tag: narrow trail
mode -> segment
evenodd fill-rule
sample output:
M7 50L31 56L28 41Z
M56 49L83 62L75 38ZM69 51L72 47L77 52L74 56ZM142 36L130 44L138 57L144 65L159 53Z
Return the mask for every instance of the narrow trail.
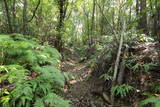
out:
M73 54L69 56L69 58L62 62L62 71L70 74L73 75L74 78L68 81L66 86L64 90L64 92L62 96L67 99L71 101L72 103L72 107L107 107L105 106L104 106L103 101L101 101L97 100L97 98L92 92L93 88L93 84L96 79L94 78L90 78L91 76L91 70L88 65L89 65L88 63L84 62L79 62L80 60L79 55Z
M90 107L90 100L92 97L90 90L91 86L90 81L89 83L88 79L91 73L91 69L87 66L89 64L82 62L84 63L79 63L79 59L75 56L72 56L71 58L67 60L62 63L62 68L63 72L66 72L72 74L74 78L69 81L68 82L65 89L64 90L64 94L63 96L67 99L71 100L72 102L72 106L75 107Z

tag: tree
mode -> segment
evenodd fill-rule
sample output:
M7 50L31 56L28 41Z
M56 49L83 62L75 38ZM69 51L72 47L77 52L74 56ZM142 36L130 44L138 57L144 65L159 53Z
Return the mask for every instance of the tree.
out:
M160 38L160 1L156 0L155 1L155 8L156 10L154 14L154 32L153 30L154 34L155 35L159 38Z
M94 31L95 33L94 29L95 31L94 27L95 29L95 12L96 4L96 0L93 0L93 6L92 10L93 8L92 13L92 20L91 27L90 31L91 29L90 41L89 45L91 46L94 42L93 41Z
M16 12L16 6L15 8L16 4L16 0L13 0L12 5L12 22L13 32L16 32L16 15L15 10Z
M28 4L27 0L23 0L23 33L24 35L27 34L27 19L28 21L27 16L27 2Z
M12 33L13 29L12 31L11 17L9 16L11 16L8 5L7 0L3 0L4 2L5 9L8 23L8 32L11 33Z
M32 14L31 18L29 20L27 16L28 16L28 11L27 13L28 9L27 11L28 3L28 1L26 0L24 0L23 5L23 33L24 35L27 34L27 27L28 23L32 21L36 14L36 12L40 4L40 0L38 0L37 6L36 7Z
M63 33L63 29L64 21L65 19L68 6L68 0L58 0L57 3L58 3L59 15L58 23L57 27L58 35L56 37L55 45L58 50L61 51L62 51L63 45L62 37Z
M139 16L138 21L138 28L137 26L138 30L142 30L143 33L148 34L147 21L147 13L146 0L136 0L136 13L138 18Z
M141 28L146 35L148 33L147 24L147 13L146 0L140 0L140 16L141 14L140 21L140 30Z

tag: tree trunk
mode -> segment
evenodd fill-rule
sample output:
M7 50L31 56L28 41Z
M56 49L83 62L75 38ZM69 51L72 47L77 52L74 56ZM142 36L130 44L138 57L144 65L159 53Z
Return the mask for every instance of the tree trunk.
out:
M95 29L94 25L95 26L94 22L95 20L95 12L96 0L93 0L93 4L92 17L91 29L89 30L91 30L90 41L89 45L90 47L93 43L94 29L95 31L94 27Z
M141 29L140 28L140 24L139 15L139 9L140 11L139 7L140 9L139 0L136 0L136 14L138 26L137 24L137 30Z
M4 0L5 9L8 23L8 32L11 33L12 33L12 27L10 14L9 9L7 2L7 0Z
M62 32L63 28L62 30L64 24L65 16L66 18L66 13L68 5L68 0L58 0L59 14L59 20L57 28L58 34L56 37L55 46L59 51L62 51L63 46L62 37Z
M13 2L12 7L12 19L13 31L15 34L16 30L16 22L15 18L16 20L15 8L16 0L13 0L12 4Z
M57 38L56 36L56 41L55 45L58 50L61 51L62 49L62 34L61 32L63 24L64 17L63 19L64 11L64 0L60 0L59 2L58 0L59 10L59 21L57 29L58 33Z
M156 11L154 15L154 35L156 35L159 39L160 37L160 5L158 4L160 4L158 0L155 0L155 5Z
M124 52L122 61L120 64L120 69L117 80L118 84L121 85L123 83L125 74L125 67L126 59L124 57L127 56L128 56L128 48L126 48Z
M100 7L101 5L100 17L100 21L99 25L100 27L100 31L99 31L101 36L104 35L104 29L105 19L102 13L104 13L105 4L105 0L101 0L101 4Z
M24 0L23 3L23 34L26 35L27 33L27 0Z
M138 17L139 13L139 0L136 0L136 14Z
M141 0L140 3L140 16L141 14L140 21L140 30L144 31L143 32L143 33L148 34L147 21L147 11L146 13L147 9L146 4L146 0Z
M121 38L120 36L120 41L118 49L116 61L115 60L114 72L113 77L112 86L113 88L116 84L117 77L119 65L121 52L123 44L123 40L125 33L124 33L126 29L125 21L123 27L121 34L120 33ZM114 107L114 94L112 91L111 95L111 99L112 105Z

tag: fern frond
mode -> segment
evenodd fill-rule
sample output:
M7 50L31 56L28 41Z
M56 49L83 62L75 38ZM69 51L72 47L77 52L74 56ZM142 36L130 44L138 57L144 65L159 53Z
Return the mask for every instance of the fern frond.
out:
M131 86L126 84L121 84L123 85L117 85L111 88L111 90L114 94L115 93L116 96L125 97L129 94L129 92L134 90L134 87Z
M54 93L48 93L48 95L44 97L44 102L49 105L55 107L53 106L58 107L70 107L70 102L65 100L62 98L58 96Z
M107 81L112 80L112 76L111 76L107 74L104 74L100 76L100 78L105 80L105 81L109 80Z
M56 94L62 89L63 85L64 87L65 77L64 75L57 67L60 61L61 56L59 52L55 49L49 46L43 46L39 45L37 41L33 41L32 39L29 40L22 35L16 34L12 34L14 35L0 35L0 54L2 55L0 58L0 64L1 62L0 71L0 83L5 82L7 82L8 86L13 85L14 85L13 89L9 90L5 87L2 87L0 91L0 106L5 107L30 107L34 105L34 107L43 107L47 106L64 107L69 107L69 103L65 100Z
M159 107L160 105L160 98L158 97L153 96L148 98L147 98L139 103L141 104L139 105L143 106L150 103L155 107Z
M42 99L38 97L36 97L34 105L34 107L45 107Z

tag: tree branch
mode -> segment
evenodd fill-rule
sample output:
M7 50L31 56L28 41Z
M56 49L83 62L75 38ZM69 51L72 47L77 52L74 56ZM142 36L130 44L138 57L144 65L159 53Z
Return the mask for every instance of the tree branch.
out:
M36 14L36 12L41 2L39 1L41 0L38 0L38 3L34 11L33 10L33 14L30 20L27 21L30 22L31 22L35 16Z

